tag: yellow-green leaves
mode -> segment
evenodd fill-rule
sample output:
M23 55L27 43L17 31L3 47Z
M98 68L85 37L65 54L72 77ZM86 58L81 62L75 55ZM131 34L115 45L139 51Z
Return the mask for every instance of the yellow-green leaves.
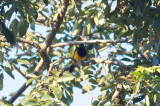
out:
M81 25L82 20L81 19L75 22L73 27L72 30L72 35L74 36L78 35L79 31L80 31Z
M91 25L90 20L89 20L85 21L85 22L83 30L83 35L86 36L90 34L92 30L92 26Z
M98 14L94 16L94 21L96 26L101 25L105 23L104 14L102 12L98 12Z
M52 86L54 85L49 85L49 86L52 90L57 99L61 99L62 97L62 89L60 87Z
M95 89L97 87L93 85L89 85L88 88L90 91ZM87 87L85 86L84 85L82 93L86 93L87 91Z
M69 81L74 79L76 77L71 74L67 74L65 75L64 75L58 78L57 81L58 82Z

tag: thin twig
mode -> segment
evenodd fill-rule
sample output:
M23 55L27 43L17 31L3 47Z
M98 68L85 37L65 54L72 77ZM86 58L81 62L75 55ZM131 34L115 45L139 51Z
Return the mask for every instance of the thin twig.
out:
M128 39L120 40L98 40L100 39L96 40L92 40L82 41L76 41L68 42L58 43L51 45L51 48L60 47L70 45L70 46L73 45L86 44L95 44L106 43L110 43L114 44L119 43L132 43L132 40L130 40L127 38ZM141 42L146 42L149 40L144 40Z
M26 78L25 73L22 72L17 66L13 64L14 68L25 78L27 79L27 76Z
M126 69L130 70L134 70L134 68L130 66L126 65L123 63L119 61L114 61L103 59L92 58L86 61L82 61L82 65L84 66L98 63L104 63L108 64L117 65ZM70 63L68 66L67 64L67 66L63 68L63 70L67 70L70 69L71 65ZM79 66L77 65L75 64L75 66Z
M99 58L100 60L101 58L101 57L97 48L95 44L94 46L96 51ZM103 63L102 62L102 67L105 74L106 76L106 73L107 75L106 70Z
M108 48L108 46L106 46L104 47L99 49L98 51L100 52Z
M133 99L137 94L139 92L136 92L127 103L125 106L128 106Z
M31 40L29 40L21 38L16 38L17 43L18 42L21 42L29 44L39 49L40 48L39 44ZM0 42L7 42L7 39L5 37L1 37L0 40Z
M65 57L67 58L62 58L55 61L50 64L49 71L51 71L54 64L58 63L59 62L64 60L65 59L75 59L72 57Z
M93 95L89 89L88 85L86 81L83 69L83 67L80 61L78 61L78 63L80 67L81 74L83 78L83 81L87 90L88 94L89 92L90 98L90 106L92 106Z

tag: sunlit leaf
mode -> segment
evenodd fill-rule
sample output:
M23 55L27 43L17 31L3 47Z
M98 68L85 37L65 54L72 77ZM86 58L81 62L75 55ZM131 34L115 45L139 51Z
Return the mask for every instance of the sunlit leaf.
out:
M88 84L88 88L84 86L83 89L82 93L86 93L89 89L90 91L95 89L96 87L97 86L89 85ZM88 90L87 91L87 89L88 89Z
M64 75L58 78L57 81L58 82L69 81L74 79L75 77L71 74L67 74L65 75Z
M45 101L52 100L54 99L49 95L44 95L41 97L41 101Z
M134 93L137 93L139 90L140 86L140 82L139 82L135 84L134 89Z
M149 96L147 95L145 96L146 106L150 106Z
M54 85L49 85L49 86L52 90L57 99L61 99L62 97L62 92L61 88L53 86Z

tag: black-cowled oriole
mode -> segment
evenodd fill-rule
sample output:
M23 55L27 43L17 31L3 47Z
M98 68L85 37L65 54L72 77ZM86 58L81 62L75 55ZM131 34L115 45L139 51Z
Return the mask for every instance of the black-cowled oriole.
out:
M72 54L72 57L77 60L80 61L84 60L86 58L87 54L87 52L83 44L79 44L79 47L76 48ZM72 59L72 65L69 71L72 72L73 72L74 67L75 63L74 59L73 61Z

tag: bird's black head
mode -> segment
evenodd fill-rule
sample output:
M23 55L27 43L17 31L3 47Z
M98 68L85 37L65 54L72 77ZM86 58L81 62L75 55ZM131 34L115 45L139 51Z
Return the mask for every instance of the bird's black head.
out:
M79 47L84 47L84 45L83 44L79 44Z
M79 56L86 56L87 52L83 44L79 44L78 52Z

